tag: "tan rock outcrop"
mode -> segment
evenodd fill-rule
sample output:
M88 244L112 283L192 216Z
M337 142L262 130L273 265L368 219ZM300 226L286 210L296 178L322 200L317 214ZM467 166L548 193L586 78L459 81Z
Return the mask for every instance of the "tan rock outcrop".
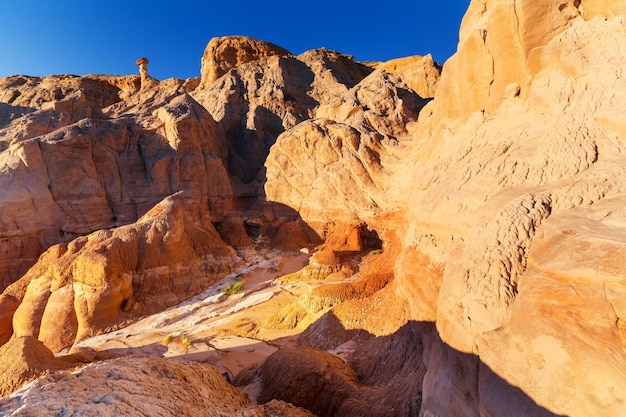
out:
M128 95L139 90L140 80L138 76L125 76L91 75L80 77L73 75L54 75L43 77L33 77L18 75L0 79L0 102L15 106L19 106L37 109L41 109L43 104L61 100L74 93L81 91L87 100L102 109L122 100L120 96Z
M252 405L243 394L226 382L218 370L212 366L195 362L157 358L124 358L90 365L73 374L55 374L40 379L17 395L0 399L0 412L7 417L43 415L62 410L76 414L87 413L106 416L123 415L146 415L173 416L190 415L207 417L216 416L285 417L289 416L312 417L310 413L277 400L264 405Z
M583 16L586 20L590 20L596 17L612 18L616 16L621 16L626 15L626 5L620 0L583 0L580 7Z
M387 72L400 75L405 84L423 98L430 98L434 97L441 74L441 65L433 61L432 56L430 54L423 56L413 56L389 60L375 65L375 69L381 69Z
M157 96L171 104L160 103L161 110L156 117L145 120L150 129L137 125L129 117L110 120L81 118L78 122L26 141L33 133L28 126L37 126L36 120L41 120L43 128L48 131L57 119L62 126L88 114L89 102L80 107L72 99L84 97L78 92L66 100L54 103L56 110L39 110L11 123L5 132L10 132L14 142L3 152L0 163L5 168L0 175L2 201L0 221L5 238L0 243L5 254L0 263L3 288L13 282L35 262L40 253L52 244L66 242L74 237L100 229L123 225L134 221L166 196L183 189L209 201L210 208L217 222L232 211L232 191L221 158L226 145L217 138L215 123L210 114L188 96L176 92L177 98ZM12 129L18 121L23 130ZM132 99L123 106L133 106ZM51 114L54 119L43 122Z
M420 117L413 154L414 182L407 206L408 219L403 250L396 267L397 293L406 295L413 320L435 320L443 341L459 351L477 353L487 367L528 394L531 399L552 413L576 416L600 414L620 415L625 411L619 394L606 395L598 380L608 381L609 387L623 386L625 379L614 363L623 363L619 298L624 289L613 260L622 253L623 218L621 210L615 210L624 194L621 128L617 112L624 109L623 95L626 90L621 74L626 42L621 19L580 19L575 3L556 4L529 2L474 2L464 20L458 54L446 64L434 103ZM502 23L513 9L517 12L519 26ZM524 32L505 45L508 34L528 27ZM416 268L416 258L429 262ZM435 294L438 284L437 304L429 302ZM430 275L430 271L442 270L441 275ZM479 35L486 29L486 41ZM545 8L540 17L534 13Z
M227 36L223 37L217 37L210 40L206 48L202 59L201 76L201 85L206 87L213 82L232 69L247 62L254 61L271 56L280 55L290 55L290 52L278 46L268 42L258 40L245 36Z
M68 245L54 247L43 255L40 260L15 286L28 284L13 318L13 329L15 337L28 336L38 337L56 351L69 347L76 341L98 333L125 320L162 310L200 292L228 273L241 262L233 249L224 243L212 225L210 213L192 197L180 193L163 200L135 223L108 231L99 231L85 237L77 238Z
M403 138L407 137L406 124L417 119L418 110L424 104L416 94L404 88L398 77L378 69L335 100L320 105L316 112L316 119L301 123L281 135L271 150L266 163L265 195L268 200L277 201L297 209L305 221L325 223L330 219L337 222L352 222L356 219L369 219L387 210L398 210L399 199L386 191L392 186L389 182L393 169L385 169L395 161L394 152Z
M336 99L370 73L371 69L355 62L350 57L326 50L308 51L297 57L276 55L242 64L222 77L219 82L207 85L202 83L191 95L209 111L218 124L218 128L228 147L227 169L234 178L235 193L246 197L256 197L262 178L262 170L270 148L282 132L313 116L316 108L321 104Z
M480 110L490 113L494 111L503 100L506 87L512 83L517 83L521 88L522 97L526 97L528 93L528 84L537 73L536 53L580 16L577 0L553 0L542 2L531 0L521 0L513 2L507 2L488 0L473 0L470 5L461 25L458 51L446 64L447 69L442 76L439 87L443 93L435 106L439 120L467 115Z

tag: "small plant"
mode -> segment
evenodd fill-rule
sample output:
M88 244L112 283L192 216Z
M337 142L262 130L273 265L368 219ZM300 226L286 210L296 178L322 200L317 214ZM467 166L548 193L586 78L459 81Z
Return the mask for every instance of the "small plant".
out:
M243 288L243 284L240 282L238 282L233 284L229 285L222 289L222 292L227 294L230 295L234 295L240 293Z
M185 337L182 338L181 343L184 347L188 349L192 344L191 340L185 336Z
M170 334L169 334L163 338L163 344L167 345L173 341L173 336Z
M383 253L382 249L377 249L370 251L369 255L378 255Z

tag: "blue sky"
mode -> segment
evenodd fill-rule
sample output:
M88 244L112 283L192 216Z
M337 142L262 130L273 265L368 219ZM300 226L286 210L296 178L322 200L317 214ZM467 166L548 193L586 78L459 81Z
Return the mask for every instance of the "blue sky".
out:
M383 61L398 57L431 53L436 60L443 63L456 49L460 22L470 0L338 1L273 1L229 0L213 1L185 0L173 1L85 0L0 0L0 77L17 74L41 76L51 74L129 74L138 72L133 61L142 56L149 57L149 73L160 80L171 77L183 78L199 76L201 59L205 46L213 36L245 35L275 43L297 54L309 49L324 47L352 55L359 61Z

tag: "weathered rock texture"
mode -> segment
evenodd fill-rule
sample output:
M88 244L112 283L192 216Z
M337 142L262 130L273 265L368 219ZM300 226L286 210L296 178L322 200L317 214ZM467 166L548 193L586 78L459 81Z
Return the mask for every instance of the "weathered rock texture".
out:
M275 55L243 63L227 73L216 82L194 91L193 97L209 111L217 123L220 134L225 140L228 148L227 165L230 174L235 177L238 194L256 197L258 187L262 177L262 169L270 148L281 133L312 117L319 105L334 100L356 84L372 71L369 67L356 63L347 56L332 51L321 50L306 52L298 57Z
M442 339L455 349L476 354L498 375L518 387L540 405L555 413L575 416L625 413L622 388L626 385L626 375L616 363L626 363L623 336L623 307L618 300L626 294L623 280L624 216L619 206L625 192L622 117L626 85L620 71L625 63L626 38L622 18L584 20L579 14L588 2L473 1L463 22L458 53L446 64L433 105L421 115L411 164L415 167L407 213L404 249L395 271L399 294L406 294L415 320L435 320ZM425 258L443 267L436 306L423 297L432 284L419 260ZM607 9L608 17L620 7Z
M254 61L271 56L278 55L290 55L289 51L271 43L254 39L246 36L227 36L223 37L213 38L208 44L204 52L202 60L201 74L202 76L201 82L202 86L206 86L212 83L232 69L247 62Z
M69 413L76 415L101 415L106 416L129 415L187 416L230 416L313 417L310 413L286 403L276 401L260 406L252 405L243 394L227 383L216 368L205 364L158 358L126 358L92 364L75 373L58 373L39 379L29 387L0 400L0 414L7 416L33 416Z
M31 337L19 337L0 347L0 396L5 396L15 391L25 383L51 373L70 368L77 364L72 364L70 360L56 358L52 352L41 342L35 338Z
M286 328L297 328L307 318L333 307L300 336L301 349L280 350L254 373L262 384L261 401L277 398L294 402L321 415L618 416L626 414L626 364L625 197L626 32L623 1L565 0L473 0L462 23L458 52L446 64L439 82L428 58L387 63L376 69L356 63L348 56L326 50L308 51L296 57L270 44L238 37L213 40L204 57L202 83L170 79L120 98L115 83L100 80L105 98L95 98L78 88L56 94L43 81L11 77L0 115L3 151L0 155L0 243L4 292L0 300L0 338L33 336L57 350L86 336L176 302L209 285L236 263L255 258L269 246L293 252L319 237L324 240L306 268L276 282L283 289L292 280L309 280L319 286L279 312L275 321ZM12 411L23 404L19 393L4 404ZM180 366L155 360L160 370Z
M439 63L434 62L430 54L425 56L414 56L396 59L376 64L375 68L384 70L391 73L400 75L409 88L410 88L423 98L434 98L441 73L441 67Z
M76 341L102 331L124 320L159 311L203 290L228 273L242 261L232 248L224 243L212 224L209 212L192 198L180 193L164 199L135 223L108 231L104 230L74 240L69 244L58 245L45 253L37 264L19 281L7 289L7 294L13 294L22 300L13 317L13 332L16 337L27 336L37 337L55 351L71 346Z
M233 69L218 82L201 89L195 83L172 79L135 89L120 98L117 77L52 77L42 79L10 78L6 80L11 97L2 138L6 148L1 157L2 211L2 288L23 277L9 289L1 302L3 341L12 333L39 337L56 351L72 345L75 340L104 330L123 321L167 307L206 288L240 262L254 257L254 245L249 237L267 239L275 249L296 252L318 238L293 209L255 208L246 218L246 230L237 209L256 199L268 151L280 133L311 116L321 103L330 102L354 86L373 70L339 53L323 50L311 51L297 57L261 53L254 60L243 52ZM98 97L92 84L98 81L108 102ZM49 248L29 273L24 272ZM241 39L221 40L236 46ZM169 290L154 296L164 284ZM82 272L89 271L93 278L86 279ZM187 94L191 89L199 102Z

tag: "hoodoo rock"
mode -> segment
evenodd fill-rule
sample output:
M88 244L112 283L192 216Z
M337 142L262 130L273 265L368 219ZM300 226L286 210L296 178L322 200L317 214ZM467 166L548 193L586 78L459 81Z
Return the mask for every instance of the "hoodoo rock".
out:
M141 88L142 90L150 88L155 86L159 82L149 75L147 67L149 61L147 58L143 57L136 60L135 65L138 65L141 78Z

